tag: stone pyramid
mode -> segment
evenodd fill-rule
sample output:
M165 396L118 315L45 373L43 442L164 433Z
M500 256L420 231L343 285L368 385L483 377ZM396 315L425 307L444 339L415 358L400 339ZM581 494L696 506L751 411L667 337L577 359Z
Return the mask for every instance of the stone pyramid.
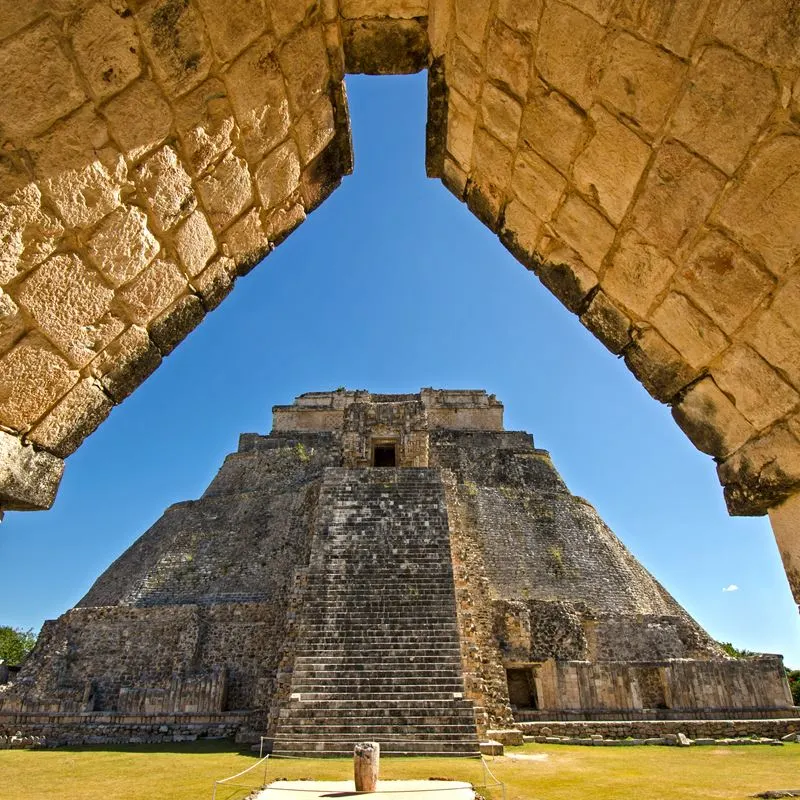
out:
M389 395L345 390L301 395L291 406L276 406L270 435L244 434L201 499L174 505L102 575L77 606L46 626L14 686L0 695L0 724L46 734L52 742L169 740L235 733L241 740L267 736L277 754L348 754L357 740L378 740L386 753L473 754L486 730L532 720L652 719L785 715L791 705L780 656L731 660L618 540L588 503L570 493L547 454L526 433L503 430L501 402L482 391L423 390L418 394Z

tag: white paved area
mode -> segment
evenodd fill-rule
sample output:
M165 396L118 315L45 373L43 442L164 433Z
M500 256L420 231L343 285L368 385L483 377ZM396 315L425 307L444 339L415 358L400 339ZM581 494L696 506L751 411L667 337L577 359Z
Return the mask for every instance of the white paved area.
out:
M469 783L450 781L410 780L406 781L379 781L377 792L369 793L356 793L353 781L330 781L326 782L308 781L277 781L271 784L256 796L256 800L317 800L317 798L334 798L363 797L372 800L474 800L475 795Z

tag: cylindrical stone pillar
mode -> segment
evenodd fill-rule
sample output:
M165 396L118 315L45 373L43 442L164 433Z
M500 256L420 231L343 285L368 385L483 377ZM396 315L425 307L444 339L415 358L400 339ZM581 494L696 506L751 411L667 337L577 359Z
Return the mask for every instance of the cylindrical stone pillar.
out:
M379 771L380 745L376 742L363 742L355 745L354 750L354 774L355 790L361 792L376 792Z

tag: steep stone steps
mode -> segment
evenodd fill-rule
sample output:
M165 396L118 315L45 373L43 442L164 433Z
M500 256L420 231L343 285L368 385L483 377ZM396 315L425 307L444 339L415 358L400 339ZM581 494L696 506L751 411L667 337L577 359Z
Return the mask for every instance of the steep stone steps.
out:
M385 753L474 754L478 752L474 706L464 698L447 517L439 470L382 468L357 470L326 469L323 482L306 586L306 599L301 608L290 699L280 713L272 752L287 755L350 755L354 743L367 739L379 741Z

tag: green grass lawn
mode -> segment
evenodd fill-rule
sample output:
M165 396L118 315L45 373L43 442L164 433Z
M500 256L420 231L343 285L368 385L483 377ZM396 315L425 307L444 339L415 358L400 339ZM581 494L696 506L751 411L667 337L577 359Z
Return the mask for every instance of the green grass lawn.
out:
M580 797L595 800L685 800L689 798L743 798L768 790L800 789L800 743L779 747L652 747L608 748L553 745L527 745L506 750L508 756L489 760L492 771L506 783L507 800L573 800ZM229 742L199 742L193 745L102 747L32 751L0 751L0 800L157 800L210 800L213 780L229 776L254 763L257 757L237 751ZM480 762L454 759L383 757L381 767L381 778L443 778L481 783ZM268 779L349 779L353 773L350 759L310 760L269 760ZM263 772L251 773L250 785L257 785ZM226 800L233 792L220 792L217 800ZM485 793L488 798L499 798L499 793ZM233 795L239 800L245 792Z

